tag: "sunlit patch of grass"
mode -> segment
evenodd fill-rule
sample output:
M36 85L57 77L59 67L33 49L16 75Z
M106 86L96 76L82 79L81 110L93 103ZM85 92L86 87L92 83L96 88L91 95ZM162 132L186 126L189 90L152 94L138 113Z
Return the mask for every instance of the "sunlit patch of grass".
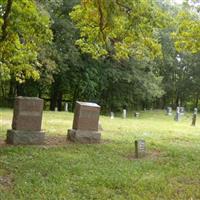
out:
M166 116L164 111L148 111L142 112L139 118L133 118L130 112L127 119L122 119L120 116L112 120L111 117L101 116L100 120L103 128L102 138L104 142L100 144L92 144L88 145L68 143L61 146L49 146L46 148L43 146L16 146L0 147L0 177L12 176L12 186L9 190L4 187L0 187L0 199L64 199L71 200L94 199L105 200L109 199L118 200L151 200L160 199L187 200L191 199L195 200L200 199L200 126L197 118L197 127L191 127L191 120L192 114L188 113L178 122L173 121L174 116ZM48 136L66 136L68 129L72 127L73 114L64 112L44 112L43 117L43 128L46 132ZM0 109L1 114L0 123L0 138L5 140L6 130L11 127L12 115L12 110L4 109ZM145 139L147 146L147 156L142 159L135 159L134 154L134 139Z

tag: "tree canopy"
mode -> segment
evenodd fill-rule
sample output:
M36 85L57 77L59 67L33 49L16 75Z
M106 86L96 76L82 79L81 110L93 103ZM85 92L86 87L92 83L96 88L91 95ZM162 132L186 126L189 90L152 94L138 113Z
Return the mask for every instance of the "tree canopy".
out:
M69 102L72 110L75 100L92 101L101 104L103 110L119 110L123 108L137 109L147 107L153 107L162 108L168 105L176 106L180 101L182 105L190 106L197 106L200 94L199 79L200 50L199 17L199 5L196 1L190 2L186 1L181 5L173 4L168 1L154 1L144 0L140 1L124 0L45 0L41 1L29 0L16 1L12 0L0 0L0 96L1 102L12 102L15 95L32 96L38 96L46 100L46 106L53 110L57 107L62 110L65 102Z

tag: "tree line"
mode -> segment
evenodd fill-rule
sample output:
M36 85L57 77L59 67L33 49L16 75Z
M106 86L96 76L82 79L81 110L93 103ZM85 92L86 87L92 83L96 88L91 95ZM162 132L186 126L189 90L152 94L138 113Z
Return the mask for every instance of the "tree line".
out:
M174 4L167 1L154 1L144 0L140 1L124 0L44 0L40 1L34 0L23 0L19 1L7 0L0 0L0 98L1 106L11 106L15 95L26 96L37 96L45 99L47 109L54 110L56 106L61 111L65 102L69 102L73 111L75 100L98 102L104 111L116 111L126 108L135 110L145 108L163 108L170 105L174 107L181 105L189 108L198 107L200 91L200 26L199 5L197 1L186 1L181 5Z

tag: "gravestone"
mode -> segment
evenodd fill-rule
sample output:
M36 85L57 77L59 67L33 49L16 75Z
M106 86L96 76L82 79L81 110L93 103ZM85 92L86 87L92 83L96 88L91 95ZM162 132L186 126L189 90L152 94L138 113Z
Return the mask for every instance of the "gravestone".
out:
M140 158L145 157L146 153L146 148L145 141L143 140L136 140L135 143L135 154L136 158Z
M65 103L65 111L68 112L68 103Z
M15 99L14 110L12 125L12 130L8 130L7 133L7 137L6 141L7 143L16 145L19 144L41 144L44 142L44 138L45 134L41 129L42 118L43 106L43 100L39 98L33 97L18 97Z
M192 126L195 126L196 125L196 121L198 109L196 108L194 108L194 111L192 121Z
M77 101L76 103L74 117L73 124L73 128L69 130L68 131L68 139L75 142L86 143L99 143L101 138L101 134L102 133L98 132L99 122L100 106L94 103L84 102L79 102Z
M127 117L127 113L126 109L123 109L123 118L125 119Z
M166 112L166 113L168 116L172 115L172 107L167 107Z
M177 107L176 112L176 114L174 120L176 121L180 121L180 107Z
M114 119L114 112L111 112L111 119Z
M184 115L185 111L184 107L180 107L180 115Z
M58 110L57 106L56 108L55 106L55 112L59 111Z
M140 113L139 112L135 112L134 116L137 118L139 117Z

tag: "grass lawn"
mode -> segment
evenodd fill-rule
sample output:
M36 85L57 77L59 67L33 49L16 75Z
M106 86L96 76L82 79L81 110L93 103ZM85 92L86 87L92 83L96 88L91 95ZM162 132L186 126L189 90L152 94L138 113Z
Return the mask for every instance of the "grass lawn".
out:
M20 199L31 200L38 200L42 199L55 200L98 200L153 200L157 199L162 200L195 200L200 199L200 125L197 118L197 127L191 127L191 113L185 115L180 122L175 122L172 116L166 116L163 111L148 111L142 113L139 119L130 117L128 119L116 118L112 120L108 117L102 115L100 120L104 130L102 134L102 143L86 145L69 143L65 142L65 138L67 131L72 125L73 114L64 112L44 112L43 121L43 129L45 129L48 137L52 136L50 144L38 146L0 146L0 200ZM6 130L11 127L12 110L6 109L0 109L1 116L0 121L0 139L5 140ZM148 154L145 159L135 159L134 154L134 139L146 139ZM60 138L58 143L52 144L54 139Z

